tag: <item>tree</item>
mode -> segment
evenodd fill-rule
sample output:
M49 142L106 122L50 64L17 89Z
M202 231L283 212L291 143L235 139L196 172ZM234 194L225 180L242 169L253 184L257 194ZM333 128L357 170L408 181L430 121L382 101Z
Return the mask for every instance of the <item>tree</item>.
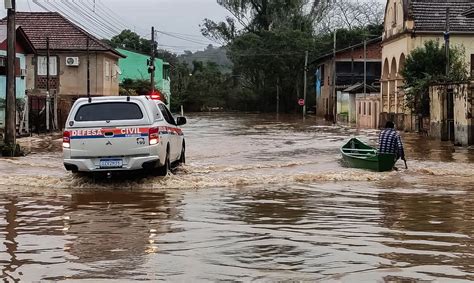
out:
M203 35L213 40L218 40L225 43L228 51L228 55L233 64L232 76L239 78L240 91L251 95L244 95L248 99L253 100L256 110L269 111L275 111L277 82L280 92L280 110L289 112L299 109L296 103L297 99L302 97L303 91L304 58L305 51L309 51L310 59L319 57L332 51L333 41L331 31L338 30L337 48L343 48L381 35L383 28L381 24L381 20L383 13L381 6L372 0L363 3L358 0L217 0L218 4L225 8L232 16L219 23L206 19L201 27ZM309 95L308 106L315 95ZM336 14L340 20L334 21ZM329 25L330 29L321 28ZM331 25L324 22L330 20ZM357 4L364 4L361 8Z
M140 79L124 79L120 84L120 89L119 91L120 95L126 96L147 95L151 90L150 80Z
M326 33L332 32L335 29L347 29L351 30L355 28L359 28L367 26L378 26L382 25L383 21L385 6L384 4L377 0L333 0L327 7L325 12L318 23L316 29L321 32Z
M469 77L467 64L464 60L464 51L462 47L455 47L450 50L450 72L446 76L446 64L445 47L436 41L426 41L423 47L419 47L412 51L406 59L405 65L401 72L405 82L406 94L406 106L415 113L425 116L429 116L430 112L429 88L431 84L441 83L466 81Z
M150 54L152 49L152 44L151 40L141 37L136 33L130 30L126 29L119 34L113 37L109 40L102 40L106 43L110 45L115 48L121 48L128 49L136 51L147 54ZM156 43L155 41L155 46L157 46Z

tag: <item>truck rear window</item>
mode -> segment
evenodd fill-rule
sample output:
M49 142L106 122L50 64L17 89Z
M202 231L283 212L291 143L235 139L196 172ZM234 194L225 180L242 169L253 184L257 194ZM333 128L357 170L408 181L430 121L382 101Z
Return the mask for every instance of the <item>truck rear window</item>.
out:
M124 102L108 102L104 103L95 103L82 105L78 110L75 116L75 121L102 121L125 120L139 120L143 118L143 114L140 108L136 103Z

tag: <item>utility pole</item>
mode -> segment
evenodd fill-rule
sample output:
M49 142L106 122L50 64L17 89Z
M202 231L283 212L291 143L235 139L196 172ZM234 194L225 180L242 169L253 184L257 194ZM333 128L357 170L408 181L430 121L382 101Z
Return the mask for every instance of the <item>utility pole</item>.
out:
M303 113L303 119L306 115L306 107L307 89L307 78L308 60L308 51L306 51L305 54L305 59L304 76L304 95L303 100L304 98Z
M153 26L151 29L151 54L149 68L150 74L150 78L151 88L152 94L155 90L155 46L155 30Z
M48 133L50 130L50 61L49 42L49 37L47 37L46 40L46 48L47 52L46 61L47 80L46 85L46 107L45 105L46 111L46 129Z
M367 90L367 42L368 41L364 40L364 97L366 96Z
M450 7L447 7L446 14L446 30L444 34L445 43L445 47L446 65L446 76L449 76L450 70Z
M87 96L89 99L90 101L90 42L89 37L88 35L86 40L87 58Z
M15 46L16 44L15 8L15 0L11 0L11 6L8 7L7 18L7 74L6 97L5 131L5 143L12 156L16 155L16 147L17 149L16 140L16 76L15 72L16 68L15 64L16 54Z
M333 81L332 86L333 104L333 122L336 123L337 123L337 98L336 79L336 49L337 31L335 28L334 32L334 36L333 43L334 44L333 49Z

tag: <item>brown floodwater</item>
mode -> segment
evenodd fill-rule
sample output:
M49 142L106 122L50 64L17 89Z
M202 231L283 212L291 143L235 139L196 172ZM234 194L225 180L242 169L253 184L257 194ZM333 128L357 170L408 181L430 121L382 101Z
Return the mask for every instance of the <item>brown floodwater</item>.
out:
M474 149L456 147L413 134L404 134L409 169L405 170L403 164L398 164L399 171L380 173L342 167L339 148L349 137L357 136L375 145L378 131L327 125L320 121L290 116L280 116L278 120L274 116L251 114L191 114L184 129L187 141L187 164L171 175L163 178L132 174L120 174L108 179L96 179L86 176L74 176L63 169L60 148L61 136L23 138L20 143L31 153L25 158L0 159L0 277L6 282L59 281L180 281L289 281L360 282L466 282L474 280Z

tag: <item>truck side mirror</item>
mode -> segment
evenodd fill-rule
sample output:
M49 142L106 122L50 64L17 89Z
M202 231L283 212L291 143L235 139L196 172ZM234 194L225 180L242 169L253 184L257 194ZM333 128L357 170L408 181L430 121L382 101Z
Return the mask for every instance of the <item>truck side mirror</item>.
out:
M185 125L187 123L187 119L184 117L177 117L177 126Z

